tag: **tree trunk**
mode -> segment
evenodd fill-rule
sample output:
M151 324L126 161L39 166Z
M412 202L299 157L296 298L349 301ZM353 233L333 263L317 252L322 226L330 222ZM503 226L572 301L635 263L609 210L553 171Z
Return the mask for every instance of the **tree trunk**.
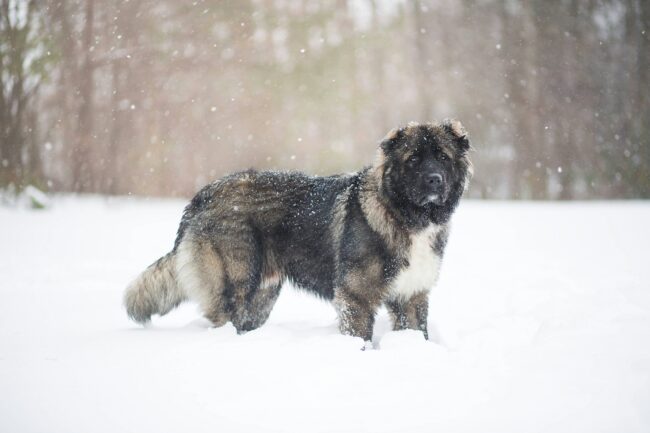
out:
M74 189L75 177L75 171L74 166L76 161L75 150L77 144L76 133L77 129L75 120L78 114L78 110L75 103L79 82L78 78L77 57L75 46L75 38L70 21L73 11L68 1L61 0L54 3L52 19L60 26L57 41L61 49L61 59L59 65L59 80L57 88L57 94L55 98L58 109L57 121L63 152L63 164L66 168L67 176L61 179L64 189L69 190Z
M94 67L92 59L94 8L94 0L86 0L85 7L85 20L82 38L83 56L83 62L80 77L80 102L78 114L79 127L74 156L74 190L80 192L90 191L93 187L93 176L90 158L90 150L93 139L93 125Z
M538 114L536 110L537 104L531 89L533 85L529 69L534 60L532 50L537 40L536 32L534 28L534 21L527 16L528 11L521 9L517 15L511 15L505 4L501 4L500 9L501 20L503 28L503 45L502 50L507 93L504 97L514 124L513 130L514 162L515 181L519 182L519 186L514 188L518 193L515 198L526 199L542 199L547 197L546 178L546 173L540 152L537 118Z
M28 100L25 87L25 58L29 49L29 41L30 29L34 15L34 2L30 1L25 5L23 25L18 20L12 21L10 17L18 14L18 5L13 3L13 8L10 8L11 1L5 0L0 2L0 37L6 41L0 48L7 51L0 52L0 61L6 62L7 70L2 78L7 78L7 84L2 81L3 91L3 113L0 126L2 143L2 159L0 163L0 184L12 184L20 189L23 185L26 169L24 165L23 154L27 145L24 128L25 124L25 116Z
M418 101L420 117L418 120L424 122L432 120L432 105L430 72L430 68L428 64L428 55L425 38L425 34L421 31L426 28L424 14L420 0L413 0L413 19L414 27L413 29L415 42L414 59L416 82L416 87L419 97Z

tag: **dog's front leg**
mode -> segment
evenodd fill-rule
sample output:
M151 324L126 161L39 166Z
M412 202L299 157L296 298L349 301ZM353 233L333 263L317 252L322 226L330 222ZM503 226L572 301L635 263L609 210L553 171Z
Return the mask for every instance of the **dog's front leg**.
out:
M372 336L375 316L379 303L365 297L360 296L348 287L343 287L336 290L335 295L334 304L337 310L339 321L339 328L342 334L354 336L363 338L367 342L372 341Z
M425 291L417 293L408 299L391 299L385 302L385 304L392 320L394 330L411 329L422 331L425 339L428 339L427 319L428 315L428 292Z

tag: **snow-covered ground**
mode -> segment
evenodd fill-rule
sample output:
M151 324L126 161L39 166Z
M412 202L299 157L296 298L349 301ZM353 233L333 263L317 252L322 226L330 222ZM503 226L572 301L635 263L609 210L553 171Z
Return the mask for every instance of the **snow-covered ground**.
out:
M266 326L240 337L230 325L212 330L189 303L144 329L128 321L121 305L122 290L131 278L171 247L184 202L87 197L55 199L50 210L34 211L0 208L0 432L96 433L197 432L554 432L645 432L650 432L650 203L517 204L465 201L456 216L439 286L431 293L429 326L435 342L425 342L416 331L391 332L386 312L380 314L375 330L375 350L362 352L360 340L339 335L333 307L286 286Z

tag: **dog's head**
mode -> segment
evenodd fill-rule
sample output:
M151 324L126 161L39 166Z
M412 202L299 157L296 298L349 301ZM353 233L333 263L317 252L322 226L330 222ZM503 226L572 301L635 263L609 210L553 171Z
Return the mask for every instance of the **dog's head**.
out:
M406 126L392 130L380 143L380 162L382 166L382 183L392 199L402 203L407 202L410 206L427 210L434 210L438 208L454 208L468 184L472 168L468 153L471 148L468 135L461 123L456 120L446 120L441 123L428 123L424 124L410 123Z

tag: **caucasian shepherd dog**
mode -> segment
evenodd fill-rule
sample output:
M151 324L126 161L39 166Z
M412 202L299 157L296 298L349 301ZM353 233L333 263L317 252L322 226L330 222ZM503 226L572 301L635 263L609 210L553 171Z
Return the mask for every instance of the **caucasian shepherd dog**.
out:
M468 155L470 145L467 133L459 121L448 120L441 123L411 124L391 131L380 143L376 163L354 174L314 178L301 173L258 172L251 170L224 177L200 190L185 209L172 251L147 268L126 290L124 301L129 317L143 324L154 314L164 315L188 298L197 302L205 315L216 327L231 321L239 333L256 329L265 323L286 280L332 302L338 311L340 332L371 341L375 314L382 304L388 308L395 329L420 329L427 339L428 292L435 285L448 236L450 219L471 177L472 167Z

